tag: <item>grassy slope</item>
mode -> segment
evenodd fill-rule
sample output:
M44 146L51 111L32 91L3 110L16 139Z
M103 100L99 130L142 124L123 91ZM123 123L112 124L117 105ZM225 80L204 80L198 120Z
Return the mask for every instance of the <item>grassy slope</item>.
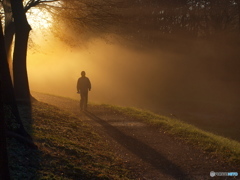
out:
M144 111L139 109L133 108L120 107L108 105L104 105L106 108L110 108L123 113L124 114L135 118L154 126L157 126L166 132L191 144L207 152L212 153L223 158L227 162L236 166L239 166L240 162L240 143L236 141L204 131L196 127L189 124L183 122L177 119L171 118L164 116L158 115L148 111Z
M35 142L38 147L38 150L29 149L18 142L14 140L10 140L10 154L9 152L11 168L10 166L13 179L83 179L128 179L132 177L129 171L125 166L114 154L110 152L110 149L106 143L96 134L93 131L88 125L84 123L78 118L68 113L64 112L53 106L39 102L33 102L32 116L33 120L32 124L28 124L28 129L31 130Z
M14 179L43 179L129 179L133 176L120 160L115 157L113 153L109 152L109 148L106 144L97 134L93 133L92 129L78 118L68 113L62 111L55 107L39 102L34 102L32 114L33 120L32 124L27 124L32 132L35 141L39 148L38 150L32 150L23 146L16 141L11 140L9 149L11 149L10 158L11 169ZM128 108L106 105L93 105L96 106L103 106L122 113L122 114L133 117L137 119L158 127L166 132L184 140L191 144L200 148L205 151L219 155L234 166L240 163L240 143L208 132L203 131L195 127L175 119L154 114L150 112L132 108Z

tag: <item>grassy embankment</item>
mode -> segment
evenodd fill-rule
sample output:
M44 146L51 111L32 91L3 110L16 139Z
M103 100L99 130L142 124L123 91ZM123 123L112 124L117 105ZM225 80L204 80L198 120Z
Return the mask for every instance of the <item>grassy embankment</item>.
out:
M34 102L32 106L32 123L28 123L24 117L25 125L32 135L35 143L39 148L35 150L25 146L14 139L9 139L9 150L10 168L12 179L75 179L132 179L132 173L125 167L125 163L118 159L111 151L109 147L103 139L95 133L93 131L90 126L82 122L80 118L63 111L53 106L40 102Z
M223 158L223 160L227 162L236 166L240 164L240 143L236 141L208 132L204 131L194 126L181 121L177 119L171 118L164 116L158 115L148 111L144 111L136 108L123 107L119 107L108 105L103 105L107 108L110 108L114 110L118 111L126 115L130 116L154 126L158 126L162 130L169 134L181 139L207 152L218 156Z
M97 134L93 133L92 129L78 118L55 107L36 101L33 105L32 116L33 122L27 125L33 136L35 141L39 148L34 151L25 147L13 140L10 147L11 151L10 158L11 169L13 176L22 179L96 179L127 179L133 177L131 173L120 160L115 157L110 151L108 145ZM202 130L176 119L158 115L150 112L133 108L129 108L106 105L91 105L94 106L102 106L109 109L120 112L124 115L130 116L154 126L158 126L161 130L185 141L204 150L204 151L218 155L222 157L232 165L240 164L240 143Z

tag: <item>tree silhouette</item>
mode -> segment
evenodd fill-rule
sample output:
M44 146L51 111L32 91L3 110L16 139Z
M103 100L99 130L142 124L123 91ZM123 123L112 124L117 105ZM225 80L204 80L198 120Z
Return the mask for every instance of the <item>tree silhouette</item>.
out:
M10 0L11 4L14 21L15 29L15 40L13 56L13 72L14 86L15 94L17 99L23 101L30 101L30 93L26 66L27 50L27 46L29 35L31 28L27 20L22 1L14 0Z
M2 86L3 101L6 108L8 109L9 113L13 114L14 117L10 118L9 121L15 120L18 125L13 131L13 129L9 129L12 131L26 137L29 137L28 133L25 130L22 123L19 113L16 101L13 87L10 74L5 48L4 44L2 44L0 64L1 64L0 69L0 71ZM4 39L2 39L2 42L4 42ZM11 124L11 122L8 123ZM2 28L1 31L2 33Z
M26 1L10 0L2 0L3 10L4 8L5 22L5 38L6 50L8 55L9 63L11 63L11 47L13 42L13 38L15 35L15 39L13 49L13 77L15 94L18 101L22 101L30 104L30 93L27 73L26 64L27 51L28 43L29 33L31 29L30 25L28 23L26 16L26 12L32 7L36 6L41 3L48 2L53 2L58 0L30 0ZM25 1L25 7L23 4Z
M6 125L4 112L3 101L2 99L3 95L2 88L2 81L4 80L2 71L1 70L3 69L0 69L0 179L9 180L10 178L8 166L7 146L6 143ZM6 61L7 63L7 57L5 51L4 41L2 29L2 27L0 24L0 62Z

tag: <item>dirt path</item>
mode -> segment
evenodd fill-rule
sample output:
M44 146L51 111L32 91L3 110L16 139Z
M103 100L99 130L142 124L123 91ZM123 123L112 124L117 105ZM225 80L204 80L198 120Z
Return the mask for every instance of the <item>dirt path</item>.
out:
M178 140L173 138L156 128L147 125L134 119L127 118L121 114L104 109L102 109L98 106L89 106L88 112L80 112L78 102L69 99L35 93L31 93L36 99L58 107L76 115L86 122L92 125L98 134L100 134L110 145L119 157L120 156L124 161L129 162L130 167L137 169L139 179L144 180L144 179L155 180L169 180L174 179L193 180L214 179L210 177L210 171L221 172L232 172L237 170L233 169L222 163L215 157L210 156L205 153Z

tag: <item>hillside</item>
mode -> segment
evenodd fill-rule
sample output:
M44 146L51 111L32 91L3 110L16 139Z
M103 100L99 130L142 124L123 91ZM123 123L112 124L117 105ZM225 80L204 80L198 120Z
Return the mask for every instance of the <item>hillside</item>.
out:
M229 142L225 145L219 143L215 143L214 135L205 134L206 138L202 135L198 136L200 132L199 130L194 131L192 138L186 138L189 133L183 133L180 131L174 134L170 130L162 125L148 125L141 120L151 117L145 113L141 115L138 110L138 115L132 113L137 111L127 109L115 108L111 106L90 104L88 112L79 112L78 101L65 98L37 93L33 93L34 97L41 101L57 106L65 111L70 112L78 117L85 123L90 124L95 132L101 136L108 145L109 151L112 152L125 162L124 164L136 174L134 175L142 179L205 179L209 178L209 173L213 170L216 172L239 172L239 166L236 165L239 163L239 143L223 138L224 142ZM206 139L208 140L205 145L209 143L209 146L205 146L201 143ZM221 153L226 151L226 154ZM165 117L161 117L162 118L163 121ZM191 143L195 141L197 143Z
M13 139L8 139L9 147L9 155L11 176L13 180L22 179L26 180L29 179L63 179L65 180L70 179L74 180L79 179L130 179L134 177L125 163L118 158L109 148L104 139L95 133L93 129L79 118L70 113L63 111L57 107L36 101L32 105L32 110L30 114L26 112L26 108L21 105L21 110L25 125L34 138L34 142L38 147L38 149L32 149ZM32 121L29 121L29 115L32 115Z

